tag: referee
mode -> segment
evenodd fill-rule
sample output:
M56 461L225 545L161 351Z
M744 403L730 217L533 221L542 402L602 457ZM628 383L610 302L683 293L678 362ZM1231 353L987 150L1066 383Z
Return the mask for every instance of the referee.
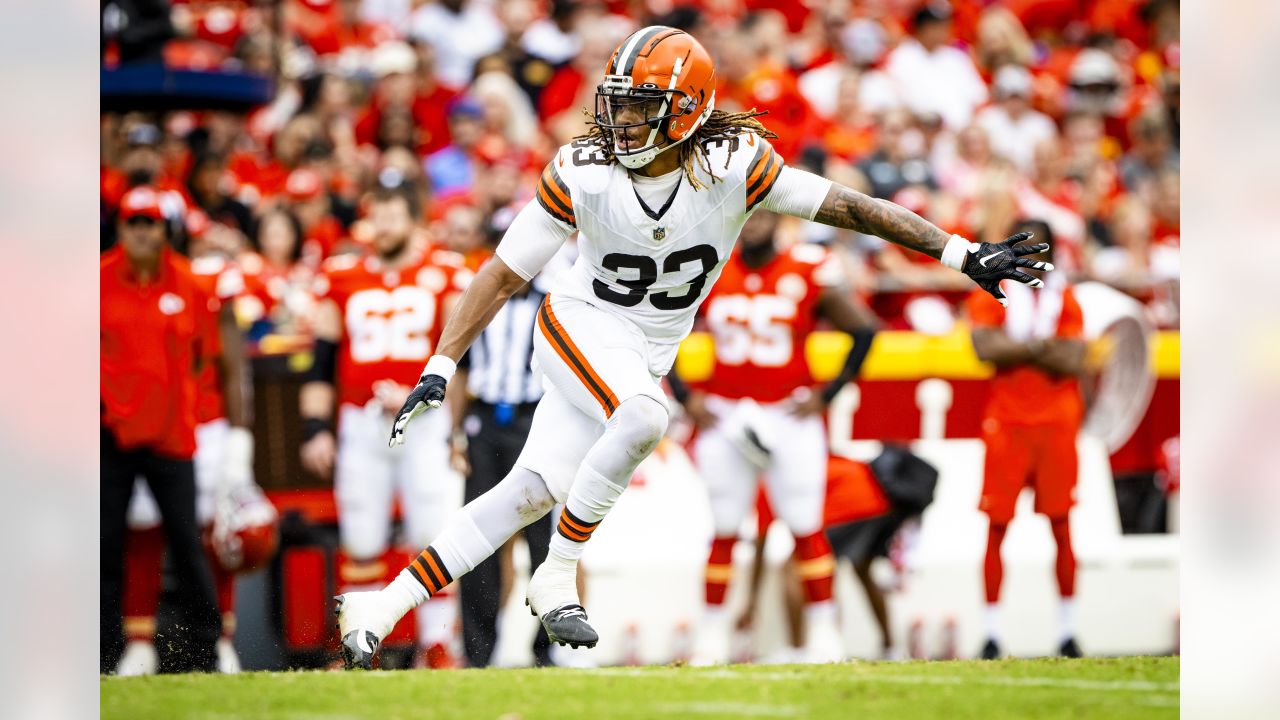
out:
M464 499L468 504L492 488L511 471L528 435L535 408L542 395L541 374L534 372L531 365L536 314L546 295L544 279L541 275L510 299L457 364L469 397L466 406L455 413L455 454L461 453L464 441L468 468ZM497 639L497 618L503 595L500 558L510 558L510 543L460 579L460 597L465 651L470 667L489 666ZM552 528L551 513L524 528L523 533L530 552L531 567L536 567L546 559ZM536 666L551 666L549 639L540 626L533 647Z

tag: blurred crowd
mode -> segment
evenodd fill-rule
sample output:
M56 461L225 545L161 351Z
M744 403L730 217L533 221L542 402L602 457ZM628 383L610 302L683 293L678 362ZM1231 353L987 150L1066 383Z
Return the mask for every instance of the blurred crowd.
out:
M167 216L179 241L239 260L250 290L237 309L256 337L305 337L311 277L329 255L360 251L369 245L368 198L377 188L403 187L414 197L420 242L445 245L478 267L532 191L537 174L556 147L584 132L596 85L612 47L644 23L688 29L708 47L718 63L717 108L761 110L786 161L919 212L949 232L995 242L1022 218L1043 219L1055 244L1055 262L1076 280L1099 279L1144 301L1156 326L1177 327L1179 255L1179 0L673 0L110 0L103 8L103 65L108 68L152 60L179 68L237 70L276 77L274 101L247 114L217 111L105 114L101 118L102 244L112 244L119 201L130 187L147 183L164 191ZM945 328L968 288L966 279L925 258L857 233L804 224L792 233L836 247L874 308L894 327Z

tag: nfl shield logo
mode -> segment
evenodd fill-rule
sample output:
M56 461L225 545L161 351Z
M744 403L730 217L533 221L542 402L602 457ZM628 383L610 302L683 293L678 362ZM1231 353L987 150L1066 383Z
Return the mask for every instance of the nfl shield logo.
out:
M659 242L663 240L666 235L666 231L664 227L658 226L653 229L653 238L655 242Z

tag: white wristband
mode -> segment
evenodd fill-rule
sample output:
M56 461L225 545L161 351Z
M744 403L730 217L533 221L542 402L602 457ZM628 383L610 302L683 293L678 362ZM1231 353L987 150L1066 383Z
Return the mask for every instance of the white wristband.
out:
M455 361L443 355L433 355L429 359L424 368L422 375L424 376L433 374L442 377L447 382L451 380L456 371L457 367Z
M961 271L963 266L966 255L978 248L978 244L970 242L961 236L953 234L944 248L940 259L941 263L954 270Z

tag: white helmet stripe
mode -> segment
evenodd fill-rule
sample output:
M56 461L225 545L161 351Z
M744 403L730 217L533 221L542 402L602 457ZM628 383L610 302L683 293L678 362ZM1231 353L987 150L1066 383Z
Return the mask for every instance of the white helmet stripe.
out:
M618 54L613 70L613 74L630 75L634 66L635 61L641 48L651 39L662 31L673 30L664 26L650 26L639 30L632 34Z

